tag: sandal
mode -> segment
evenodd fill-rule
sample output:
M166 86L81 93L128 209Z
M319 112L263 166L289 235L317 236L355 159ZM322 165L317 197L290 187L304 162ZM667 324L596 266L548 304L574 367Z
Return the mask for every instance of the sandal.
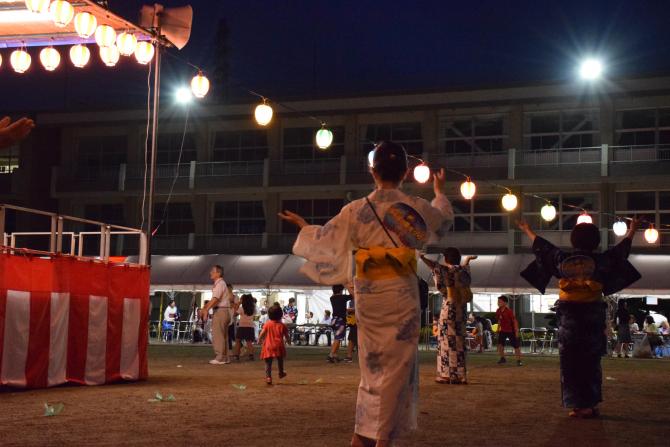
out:
M440 377L436 377L435 380L436 383L443 384L449 384L451 383L450 379Z
M282 371L283 372L279 372L279 378L281 379L287 376L287 373Z
M270 377L266 377L265 381L267 385L272 385L272 378Z
M594 407L595 408L575 408L569 412L568 416L570 417L584 419L591 419L599 417L600 413L599 409Z

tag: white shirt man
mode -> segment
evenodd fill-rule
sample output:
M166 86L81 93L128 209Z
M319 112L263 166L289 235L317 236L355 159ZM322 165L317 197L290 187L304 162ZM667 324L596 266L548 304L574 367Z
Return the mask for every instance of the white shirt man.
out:
M205 322L208 317L210 309L213 311L212 322L212 342L216 357L208 363L215 365L227 364L230 363L228 355L228 329L231 319L231 307L234 302L234 296L223 279L223 268L218 265L212 267L210 274L210 278L214 283L212 294L212 300L202 309L202 317Z
M164 314L164 321L171 322L169 323L174 323L176 319L178 314L178 310L175 304L174 300L169 303L169 304L167 308L165 309Z

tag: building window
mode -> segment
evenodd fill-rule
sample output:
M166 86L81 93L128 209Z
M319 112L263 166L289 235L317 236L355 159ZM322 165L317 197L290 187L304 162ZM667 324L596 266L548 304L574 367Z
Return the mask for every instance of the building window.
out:
M523 213L524 217L532 228L547 231L565 231L572 230L576 224L578 216L585 210L592 218L594 224L598 225L599 193L561 194L550 194L538 193L538 195L548 200L556 209L556 218L548 222L541 217L540 210L547 202L544 200L530 196L523 196L524 209Z
M216 202L214 206L213 233L218 234L262 234L265 230L265 217L262 201L227 201L225 202Z
M125 219L124 204L90 204L85 205L84 212L85 218L87 219L114 225L126 225ZM98 227L93 231L99 231Z
M0 149L0 174L7 174L12 172L19 168L19 146L15 145L4 149Z
M338 158L344 155L344 147L345 127L328 127L333 133L333 141L330 147L326 149L321 149L316 146L316 133L319 129L309 127L307 128L287 128L283 129L283 159L288 160L309 160L333 158Z
M300 200L286 200L282 201L282 209L292 211L302 216L309 223L315 225L323 225L340 212L344 204L343 199L304 199ZM282 222L282 233L293 233L297 232L295 225Z
M616 115L616 145L625 146L653 146L670 147L670 108L628 110L618 111Z
M267 158L268 150L267 132L263 130L248 130L244 131L220 131L215 134L215 138L212 157L212 161L223 161L227 162L244 161L261 161Z
M195 138L193 133L164 133L158 135L157 158L157 164L164 164L189 163L197 159L197 154L195 142ZM181 159L180 156L180 149L181 151Z
M165 203L156 204L154 211L154 225L158 225L157 235L161 236L172 235L184 235L195 232L194 220L190 203L176 203L170 202L166 208Z
M647 228L649 225L648 221L654 222L658 226L670 224L670 191L633 191L629 192L616 192L616 209L615 214L618 216L625 216L642 215L646 218L640 223L640 228Z
M92 136L80 138L78 146L78 165L83 172L99 172L109 168L116 169L119 165L127 163L127 136Z
M457 154L487 153L494 152L502 152L505 147L507 137L504 128L504 121L502 117L498 116L481 116L477 117L452 117L441 120L439 132L441 152L448 155Z
M593 147L599 145L599 131L598 112L594 110L573 111L530 113L526 113L525 134L525 145L527 149L534 150L569 148L578 148Z
M452 205L454 212L454 224L451 230L457 232L496 232L507 231L508 223L507 213L502 208L499 197L491 197L481 196L472 200L456 199L452 200Z
M392 141L403 145L408 154L419 156L423 153L423 144L421 122L413 123L372 124L361 126L360 133L362 139L360 146L363 156L367 157L367 155L374 147L374 145L382 141Z

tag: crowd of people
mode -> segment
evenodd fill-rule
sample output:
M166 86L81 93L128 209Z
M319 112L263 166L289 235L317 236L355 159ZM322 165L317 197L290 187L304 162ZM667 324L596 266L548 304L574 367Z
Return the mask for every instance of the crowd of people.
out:
M280 379L286 376L284 361L286 354L285 344L314 338L316 343L325 333L333 337L327 360L332 363L340 362L339 349L348 332L351 342L344 361L353 361L352 348L357 345L361 377L358 390L352 446L387 446L406 431L416 428L421 293L423 288L417 274L417 252L424 252L427 244L446 235L454 219L451 204L444 193L445 177L444 169L433 174L434 199L430 202L404 193L399 189L408 171L407 155L402 145L385 141L376 146L370 170L376 189L366 197L349 203L325 225L311 225L302 217L288 210L280 212L280 218L300 229L292 251L307 261L300 270L316 283L333 286L332 312L325 316L331 330L324 332L319 327L288 330L297 322L298 310L293 299L283 309L277 302L269 308L258 338L261 345L261 357L265 362L266 382L272 385L272 365L276 359ZM606 353L606 306L604 298L625 288L641 277L627 259L638 221L635 217L626 236L612 249L599 254L600 230L594 224L580 223L571 232L572 250L561 250L535 233L525 221L517 222L519 229L529 237L535 259L520 275L543 294L552 276L558 278L559 298L556 304L562 399L570 417L591 418L599 416L602 397L601 357ZM473 340L478 351L490 345L490 335L495 326L500 365L507 363L504 346L509 342L513 349L517 366L522 366L520 328L507 296L499 296L495 325L481 316L467 320L466 305L472 300L470 262L477 257L462 257L458 249L450 247L445 250L443 263L420 256L432 271L436 287L442 296L441 309L435 323L438 342L435 381L441 384L467 385L466 340ZM223 269L216 265L210 274L214 285L212 300L201 310L200 319L207 321L212 311L212 334L215 357L210 363L215 365L230 363L227 342L231 318L236 312L248 320L255 310L251 295L240 307L223 280ZM629 316L623 304L614 321L620 334L619 352L625 354L632 329ZM242 342L253 352L250 331L238 331L234 359L238 359ZM650 336L660 330L651 319L642 330ZM310 323L316 321L313 314L306 317ZM473 329L467 333L468 322Z

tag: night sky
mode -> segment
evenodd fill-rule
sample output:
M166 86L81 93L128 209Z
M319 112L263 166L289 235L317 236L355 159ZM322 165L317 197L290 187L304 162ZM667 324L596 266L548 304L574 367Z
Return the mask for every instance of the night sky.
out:
M602 0L522 1L480 0L476 1L308 0L281 1L267 0L191 0L195 15L191 40L183 51L169 50L211 72L217 23L225 18L230 30L230 59L232 86L228 100L238 102L252 99L238 85L243 85L275 99L309 98L515 84L532 81L550 81L574 79L576 62L584 55L600 55L607 65L609 75L615 77L670 73L670 28L667 24L669 2L662 0ZM0 88L4 97L0 108L3 112L98 109L108 107L140 107L146 100L146 68L127 58L114 68L102 67L96 52L91 56L95 66L82 70L74 69L67 59L55 73L45 73L34 54L33 65L28 73L18 76L9 68L9 50L0 50L4 60L0 72ZM187 82L194 72L181 62L167 56L164 60L162 92L168 96L180 82ZM110 9L134 21L142 1L109 0ZM164 0L165 6L180 6L185 1Z

